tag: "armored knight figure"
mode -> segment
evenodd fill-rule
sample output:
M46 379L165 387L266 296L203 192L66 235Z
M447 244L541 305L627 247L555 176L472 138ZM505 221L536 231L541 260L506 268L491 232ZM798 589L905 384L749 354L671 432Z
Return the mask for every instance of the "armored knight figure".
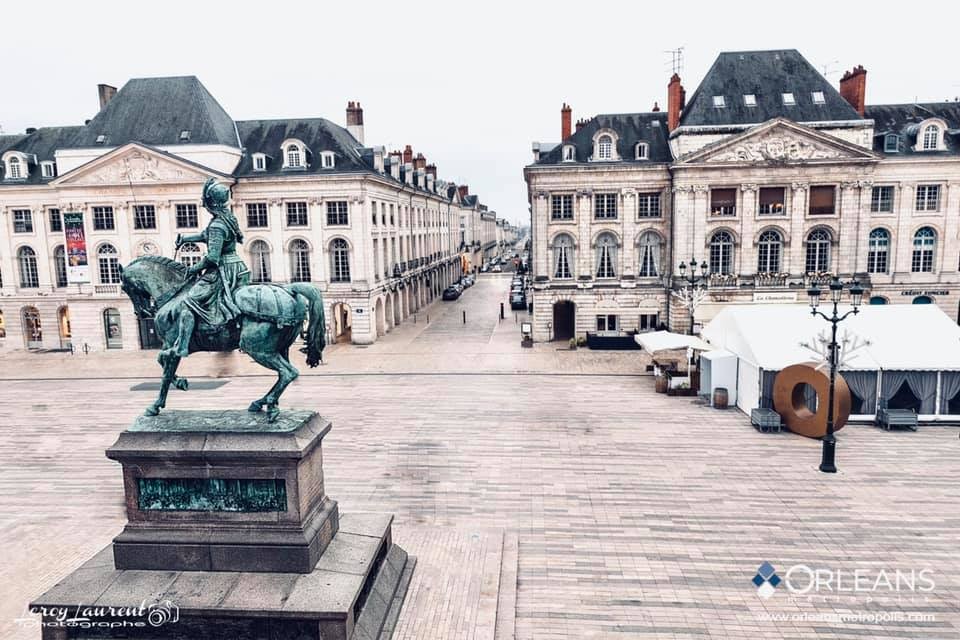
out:
M198 263L188 268L185 276L188 281L195 280L178 304L171 305L161 311L170 314L167 324L179 327L178 336L173 346L162 355L188 356L190 344L198 319L215 332L234 320L241 314L233 296L237 289L249 284L249 270L237 251L237 244L242 242L243 238L237 219L226 205L230 195L229 189L211 178L204 185L202 196L204 207L214 216L204 231L198 234L177 236L176 243L177 250L185 243L205 243L208 251Z

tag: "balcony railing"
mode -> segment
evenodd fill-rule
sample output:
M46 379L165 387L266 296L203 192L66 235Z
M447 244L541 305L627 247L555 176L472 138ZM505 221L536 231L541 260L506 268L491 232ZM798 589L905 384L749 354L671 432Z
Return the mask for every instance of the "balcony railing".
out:
M709 274L707 283L710 288L735 288L739 286L738 276L731 274Z
M779 287L786 286L789 275L785 273L756 273L754 280L754 285L757 287Z
M823 286L828 285L835 275L829 272L815 273L808 272L804 278L804 287L810 287L814 285Z

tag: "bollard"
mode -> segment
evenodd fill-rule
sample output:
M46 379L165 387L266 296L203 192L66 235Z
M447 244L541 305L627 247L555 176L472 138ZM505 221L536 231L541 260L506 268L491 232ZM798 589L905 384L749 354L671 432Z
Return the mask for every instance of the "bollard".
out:
M505 316L504 304L502 301L500 304L500 319L503 320Z
M515 313L515 325L518 321L518 314Z
M466 314L465 310L462 312L463 316L463 324L466 324Z
M417 322L417 315L415 314L414 313L413 318L414 324L418 323Z
M429 324L430 322L430 318L428 313L426 316L426 323Z

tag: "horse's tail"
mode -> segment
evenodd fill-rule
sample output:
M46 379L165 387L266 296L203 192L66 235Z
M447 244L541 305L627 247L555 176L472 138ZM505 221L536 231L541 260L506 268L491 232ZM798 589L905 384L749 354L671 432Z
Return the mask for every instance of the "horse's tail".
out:
M308 301L307 309L308 323L305 342L306 346L300 350L307 355L307 365L314 368L321 362L322 352L326 344L326 329L323 297L319 289L308 283L292 283L285 286L288 291L301 296Z

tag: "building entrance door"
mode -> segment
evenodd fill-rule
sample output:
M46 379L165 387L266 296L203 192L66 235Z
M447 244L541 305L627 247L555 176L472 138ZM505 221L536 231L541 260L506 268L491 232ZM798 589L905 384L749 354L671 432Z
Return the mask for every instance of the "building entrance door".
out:
M39 311L33 307L25 307L22 312L22 325L27 349L39 349L43 347L42 331Z
M575 304L571 301L561 301L554 304L553 309L553 339L558 341L567 340L574 337L575 327Z

